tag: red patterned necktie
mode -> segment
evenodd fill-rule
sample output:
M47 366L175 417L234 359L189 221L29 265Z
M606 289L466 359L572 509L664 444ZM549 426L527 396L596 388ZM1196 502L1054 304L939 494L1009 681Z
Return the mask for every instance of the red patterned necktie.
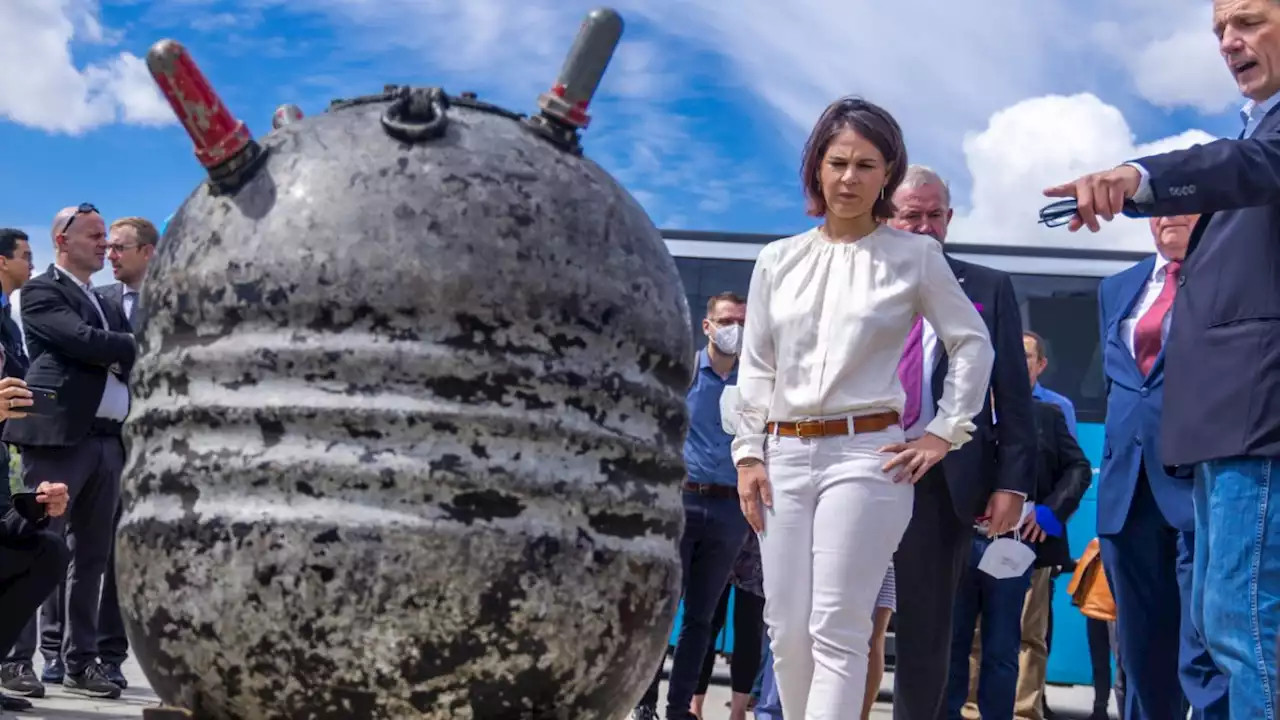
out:
M917 315L906 340L898 368L898 376L906 394L901 426L904 430L910 428L919 418L921 410L924 354L923 343L923 319Z
M1170 261L1165 268L1166 277L1160 292L1152 306L1138 321L1135 327L1133 345L1135 358L1139 368L1143 375L1149 374L1162 348L1163 340L1163 326L1164 320L1173 305L1177 288L1177 281L1181 263L1177 261Z

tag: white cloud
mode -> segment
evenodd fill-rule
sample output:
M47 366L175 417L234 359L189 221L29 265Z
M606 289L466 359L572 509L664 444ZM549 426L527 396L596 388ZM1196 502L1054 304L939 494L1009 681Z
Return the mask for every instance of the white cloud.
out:
M173 114L158 93L141 59L129 52L120 52L102 61L79 67L72 55L72 43L109 44L118 41L118 34L103 27L100 21L97 0L1 0L0 5L0 118L50 132L77 134L116 121L144 125L160 125L174 122Z
M1201 0L1122 0L1113 7L1116 17L1095 27L1094 38L1098 45L1108 49L1120 61L1136 92L1148 102L1164 108L1189 107L1207 113L1216 113L1241 102L1239 92L1219 53L1217 40L1212 33L1212 4Z
M937 167L963 191L971 185L969 208L956 229L976 241L1146 248L1136 223L1117 223L1104 237L1086 238L1035 226L1041 188L1147 152L1113 102L1143 100L1160 107L1189 106L1216 113L1237 96L1218 58L1203 0L906 0L894 4L875 0L735 0L619 0L614 4L628 22L628 31L596 104L596 122L587 133L588 151L626 184L660 224L705 226L696 213L720 214L732 206L766 203L801 209L793 177L752 177L751 170L762 151L749 147L717 149L719 128L699 127L681 110L700 82L714 85L718 103L740 102L756 120L773 123L791 149L797 151L822 107L841 95L858 94L886 106L903 124L913 160ZM395 50L397 64L418 63L421 78L446 79L450 90L476 90L508 108L528 109L555 74L583 14L595 4L584 0L467 0L293 0L290 12L324 12L339 20L348 37L367 40L366 48ZM1194 132L1155 143L1181 145L1208 137ZM237 0L243 8L287 4L282 0Z
M1122 218L1105 225L1099 234L1069 234L1065 228L1049 228L1036 224L1038 209L1052 200L1043 196L1042 189L1136 158L1207 142L1215 138L1201 131L1192 130L1147 144L1137 144L1130 128L1120 111L1088 93L1071 96L1048 96L1026 100L994 114L983 131L969 135L962 145L973 182L967 212L958 212L949 239L972 243L1149 250L1152 244L1146 222ZM964 205L958 197L954 204Z

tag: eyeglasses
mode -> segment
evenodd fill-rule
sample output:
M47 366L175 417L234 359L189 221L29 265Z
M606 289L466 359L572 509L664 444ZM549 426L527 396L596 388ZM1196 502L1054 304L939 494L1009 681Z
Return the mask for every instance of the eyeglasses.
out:
M79 215L84 214L99 213L98 209L91 203L81 203L77 208L75 213L66 221L59 234L65 234Z
M1077 213L1078 204L1076 199L1069 198L1051 203L1040 210L1038 224L1043 224L1047 227L1053 228L1068 224ZM1128 217L1138 218L1143 217L1133 200L1125 200L1122 209L1122 214Z

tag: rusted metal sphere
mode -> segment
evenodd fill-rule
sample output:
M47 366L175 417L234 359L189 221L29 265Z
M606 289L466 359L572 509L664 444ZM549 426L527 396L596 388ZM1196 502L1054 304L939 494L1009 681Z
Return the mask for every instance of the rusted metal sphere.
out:
M125 510L116 551L122 607L139 662L160 698L211 720L399 718L617 718L640 696L660 661L678 601L685 394L693 364L685 298L674 262L642 207L600 167L517 118L472 100L394 89L286 124L255 143L256 160L200 186L172 218L145 282L141 356L133 374ZM442 108L442 126L409 138L433 119Z

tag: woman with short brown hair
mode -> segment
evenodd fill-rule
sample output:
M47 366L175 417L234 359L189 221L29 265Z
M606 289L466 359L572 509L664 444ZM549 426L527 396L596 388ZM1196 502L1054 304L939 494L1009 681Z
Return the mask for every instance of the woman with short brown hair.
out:
M821 227L767 245L759 255L751 279L739 372L742 413L733 448L743 512L760 537L768 629L784 716L790 720L842 720L857 716L862 709L873 615L879 588L913 511L914 483L950 450L967 441L985 396L993 355L985 324L958 284L935 240L893 229L882 222L894 212L891 199L907 168L907 155L898 123L882 108L857 98L845 98L827 107L806 144L801 176L810 214L823 218ZM920 383L905 388L898 374L907 335L920 326L922 316L935 328L951 360L936 414L923 438L907 443L902 430L920 414Z

